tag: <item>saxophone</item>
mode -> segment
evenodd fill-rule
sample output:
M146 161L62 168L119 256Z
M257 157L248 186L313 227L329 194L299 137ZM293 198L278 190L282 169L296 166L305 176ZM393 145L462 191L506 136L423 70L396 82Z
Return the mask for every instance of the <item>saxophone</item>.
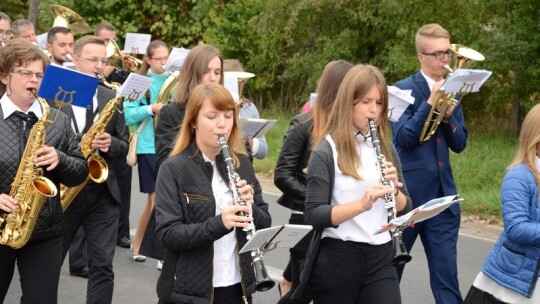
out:
M53 182L47 178L43 176L43 169L35 166L34 162L36 150L44 146L46 133L45 126L51 123L49 119L50 109L46 101L39 97L36 97L43 111L43 115L35 124L31 130L14 180L11 186L10 196L16 199L18 204L16 209L9 213L2 214L0 218L0 244L9 246L15 249L22 248L28 241L32 233L43 205L48 197L53 197L57 195L57 188Z
M96 136L104 131L108 123L119 105L122 101L122 96L117 96L109 101L100 113L98 119L93 124L81 140L80 145L83 156L87 159L89 174L85 181L81 184L75 187L67 187L61 184L61 202L62 210L65 212L74 199L87 184L91 180L96 183L102 183L106 181L108 176L108 166L105 160L98 154L97 149L92 149L92 142Z

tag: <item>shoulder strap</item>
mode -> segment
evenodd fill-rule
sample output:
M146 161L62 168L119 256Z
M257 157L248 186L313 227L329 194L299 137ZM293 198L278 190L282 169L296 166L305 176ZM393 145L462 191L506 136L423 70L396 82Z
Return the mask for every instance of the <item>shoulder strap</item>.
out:
M137 134L139 134L144 127L147 122L148 121L150 117L147 117L147 118L143 120L143 121L139 126L136 131Z

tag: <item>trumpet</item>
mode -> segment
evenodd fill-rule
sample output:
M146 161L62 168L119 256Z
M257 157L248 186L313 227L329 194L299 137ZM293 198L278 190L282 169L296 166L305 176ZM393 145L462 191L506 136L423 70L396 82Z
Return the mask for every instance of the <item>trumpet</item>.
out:
M369 127L371 136L377 159L377 167L379 171L380 180L383 185L392 186L392 192L385 195L386 207L388 211L388 219L389 221L396 218L397 214L396 207L396 202L395 195L393 190L395 186L392 181L385 178L382 172L383 166L386 161L385 157L381 150L380 141L376 124L374 120L369 119ZM396 265L402 265L410 261L412 258L407 252L402 239L401 230L395 229L391 230L392 242L395 254L392 262Z
M252 206L240 198L240 194L237 189L236 184L240 182L240 178L234 167L234 166L227 141L224 135L219 135L218 140L218 145L221 149L227 169L229 180L231 191L232 189L234 203L245 206ZM264 254L259 248L251 253L255 275L256 283L256 290L262 292L270 289L276 284L269 276L262 259ZM255 227L252 221L247 227L243 228L246 234L248 240L252 238L255 232ZM241 212L240 216L246 216L251 217L251 207L250 210L247 214L245 212Z

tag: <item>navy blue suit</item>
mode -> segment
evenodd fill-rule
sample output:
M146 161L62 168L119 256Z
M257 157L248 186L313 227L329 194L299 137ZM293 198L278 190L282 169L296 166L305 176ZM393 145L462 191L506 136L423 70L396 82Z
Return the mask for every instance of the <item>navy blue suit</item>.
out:
M414 104L410 105L397 122L392 122L393 142L398 152L401 161L404 178L415 208L434 198L450 195L457 193L449 158L449 150L458 153L465 149L468 135L461 105L454 110L448 122L441 122L435 134L426 142L420 143L419 138L425 122L432 107L427 102L431 92L423 73L419 72L394 84L401 89L412 90L412 95L415 99ZM409 252L419 234L427 256L430 273L430 282L432 291L437 303L462 303L457 276L457 258L456 247L460 222L460 209L458 204L454 204L440 214L405 230L403 236L405 246ZM400 278L403 271L403 266L398 268Z

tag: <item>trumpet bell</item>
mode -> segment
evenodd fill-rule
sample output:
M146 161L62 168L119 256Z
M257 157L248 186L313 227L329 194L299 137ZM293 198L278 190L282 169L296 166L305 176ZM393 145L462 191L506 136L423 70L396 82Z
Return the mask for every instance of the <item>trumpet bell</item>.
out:
M55 17L53 27L64 27L69 28L72 32L77 33L87 33L91 31L91 29L84 19L78 14L70 9L60 5L51 5L50 8L52 13Z

